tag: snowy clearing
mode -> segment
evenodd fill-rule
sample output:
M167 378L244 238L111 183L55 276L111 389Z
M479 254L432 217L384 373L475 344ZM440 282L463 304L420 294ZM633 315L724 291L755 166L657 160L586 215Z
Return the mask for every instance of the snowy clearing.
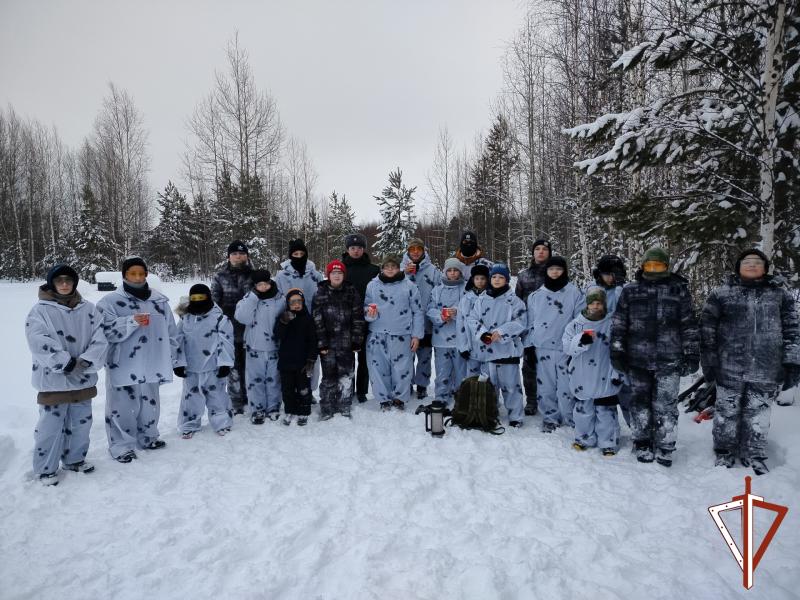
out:
M103 386L95 402L90 459L98 466L94 474L66 474L58 487L44 488L31 479L31 449L37 408L29 380L30 358L24 338L24 318L36 298L36 284L0 283L4 321L9 329L1 364L6 390L0 442L0 599L210 598L401 599L662 598L666 599L795 598L800 587L798 514L800 405L774 408L770 438L771 474L753 479L753 493L789 507L789 513L755 573L755 588L748 593L741 586L741 572L706 510L743 492L746 469L713 469L710 422L698 425L682 414L674 468L638 464L630 453L628 431L623 424L623 448L618 456L604 459L597 451L574 452L566 429L549 436L539 433L540 418L528 419L523 428L498 436L450 430L442 440L424 433L423 416L378 412L374 401L355 407L353 420L311 421L306 429L271 422L259 427L238 416L231 434L222 439L206 428L191 440L180 440L175 427L181 382L162 387L161 429L167 449L140 453L140 459L129 465L116 463L108 456L103 420ZM162 287L174 304L190 285L165 283ZM81 292L94 302L101 294L83 282ZM738 540L738 516L726 519Z

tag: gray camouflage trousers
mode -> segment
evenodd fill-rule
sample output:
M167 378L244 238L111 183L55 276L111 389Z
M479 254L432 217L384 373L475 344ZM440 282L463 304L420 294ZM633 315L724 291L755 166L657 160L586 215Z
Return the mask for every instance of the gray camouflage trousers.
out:
M78 463L84 460L89 448L92 419L91 399L80 402L51 405L39 405L39 418L34 433L33 471L36 475L51 474L57 471L60 459L66 465Z
M159 436L158 424L160 412L159 383L145 383L117 388L107 384L105 422L111 457L117 458L138 446L143 448L152 442L157 440Z
M326 355L320 355L320 360L322 371L322 379L319 387L320 393L320 413L325 415L340 411L344 407L349 407L352 403L354 374L355 368L355 354L349 350L336 350L330 349Z
M202 417L207 407L209 424L215 432L231 427L233 410L230 398L225 388L226 378L217 378L216 371L188 372L183 384L183 391L178 416L178 433L196 432L200 430Z
M413 379L412 383L417 386L426 388L429 387L431 378L433 347L419 347L412 360L415 362Z
M631 395L630 414L633 443L650 443L656 455L667 457L675 450L677 438L678 416L679 373L675 372L664 374L632 367L629 372Z
M752 459L767 460L766 446L770 423L771 404L781 390L777 384L765 383L742 383L730 387L717 384L717 391L713 427L714 450L718 453L730 453L743 459Z

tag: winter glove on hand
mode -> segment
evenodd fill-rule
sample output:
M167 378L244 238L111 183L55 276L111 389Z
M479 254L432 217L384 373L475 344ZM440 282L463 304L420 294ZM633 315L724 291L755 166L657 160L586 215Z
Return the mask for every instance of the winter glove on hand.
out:
M621 387L624 383L623 379L619 378L612 378L611 381L612 385L619 387Z
M468 350L464 350L466 351L462 351L459 353L461 357L465 360L469 360L470 358L470 351Z
M302 370L303 376L310 378L313 372L315 360L309 359L306 363Z
M223 378L228 377L231 371L231 367L229 366L221 366L217 369L216 376L218 378Z
M783 365L784 377L782 389L785 391L797 386L800 381L800 365L788 364Z
M77 362L75 358L71 357L67 364L63 367L63 374L67 374L73 371L75 367Z
M627 358L624 352L612 350L611 353L611 362L614 369L621 373L626 373L628 370Z
M681 363L679 369L679 373L681 377L685 377L690 375L696 372L699 368L699 360L695 357L689 356L691 357L685 357Z
M173 372L177 377L184 378L186 377L186 370L184 366L181 366L173 368Z
M594 338L593 337L590 333L584 332L581 336L579 342L580 345L589 345L593 343L594 342Z
M294 317L295 316L292 312L287 310L282 313L280 318L280 322L284 324L288 324Z

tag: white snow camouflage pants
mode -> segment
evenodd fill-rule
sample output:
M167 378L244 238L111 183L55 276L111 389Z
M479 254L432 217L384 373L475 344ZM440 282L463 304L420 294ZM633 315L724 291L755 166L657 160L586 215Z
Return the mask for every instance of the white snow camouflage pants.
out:
M631 367L629 374L631 393L630 415L631 421L632 439L634 443L649 443L657 455L668 456L676 449L677 433L679 412L678 408L679 376L677 372L662 374Z
M456 348L434 347L436 372L435 381L435 399L446 404L453 404L454 396L465 376L466 366L464 359L461 357Z
M337 411L341 411L342 407L349 407L352 403L355 362L355 356L353 352L348 350L336 350L330 349L326 355L320 355L320 361L322 369L322 379L320 385L320 414L332 414Z
M410 398L410 390L413 368L413 354L410 347L411 335L395 335L379 332L371 332L368 337L367 346L367 355L369 367L369 373L374 397L381 403L397 400L408 402Z
M200 430L202 417L207 408L208 420L211 427L215 432L232 427L232 404L225 385L228 378L217 378L215 371L200 372L187 372L184 381L177 425L179 433L195 432Z
M415 386L427 388L429 386L431 378L433 347L420 347L415 354L415 358L411 359L415 361L413 383Z
M567 368L568 355L561 351L536 347L537 364L536 362L537 395L538 409L542 414L544 423L560 424L569 426L573 426L573 409L575 400L570 389Z
M278 368L278 351L260 351L249 349L246 359L246 381L247 397L251 412L263 411L268 413L279 411L282 398L280 379Z
M487 362L482 364L482 374L486 375L498 391L498 397L502 395L502 400L507 411L509 421L522 421L524 412L523 401L523 392L520 373L520 364L499 364L491 362Z
M34 433L33 470L36 475L51 474L57 471L60 460L66 465L78 463L84 460L89 448L92 419L92 411L91 400L85 400L80 402L51 405L39 405L39 418Z
M479 376L481 372L482 364L481 362L472 358L470 358L465 361L464 369L464 378L475 376Z
M718 385L713 425L714 450L718 453L729 453L744 459L767 460L767 441L770 424L771 405L781 389L777 384L742 383L737 386L730 387Z
M586 400L576 399L573 413L575 432L575 441L587 447L598 447L602 449L617 449L619 440L619 424L616 405L610 406L595 405L593 399Z
M116 388L107 384L106 399L105 423L109 446L109 451L112 457L117 458L138 446L142 448L159 438L158 424L160 411L159 383L144 383Z

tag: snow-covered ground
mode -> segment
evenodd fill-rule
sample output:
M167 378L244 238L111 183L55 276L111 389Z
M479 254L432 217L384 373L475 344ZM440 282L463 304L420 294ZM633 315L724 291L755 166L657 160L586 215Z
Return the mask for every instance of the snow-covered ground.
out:
M706 509L743 492L746 469L713 469L710 422L696 425L687 414L681 417L678 449L672 469L638 464L630 454L627 428L621 453L612 459L571 450L568 430L548 436L539 433L539 418L528 419L524 428L498 436L450 430L442 440L425 434L421 415L378 412L373 401L355 408L353 420L312 421L306 429L269 422L260 428L237 416L232 434L222 439L205 429L191 440L180 440L175 431L180 382L162 387L161 429L168 446L160 451L140 452L140 460L124 466L108 456L103 425L103 392L95 401L90 458L98 467L91 475L68 473L57 488L44 488L31 479L31 447L37 409L29 381L30 359L24 337L24 317L36 298L36 284L0 283L0 309L5 329L0 367L4 389L0 425L0 599L284 598L311 599L561 599L659 599L798 598L800 543L797 496L800 485L800 405L774 408L770 437L771 473L753 480L753 493L790 508L787 517L755 573L755 588L748 592L741 587L741 573ZM163 289L175 303L190 284L164 284ZM86 298L96 301L101 295L82 283ZM737 535L737 515L726 520Z

